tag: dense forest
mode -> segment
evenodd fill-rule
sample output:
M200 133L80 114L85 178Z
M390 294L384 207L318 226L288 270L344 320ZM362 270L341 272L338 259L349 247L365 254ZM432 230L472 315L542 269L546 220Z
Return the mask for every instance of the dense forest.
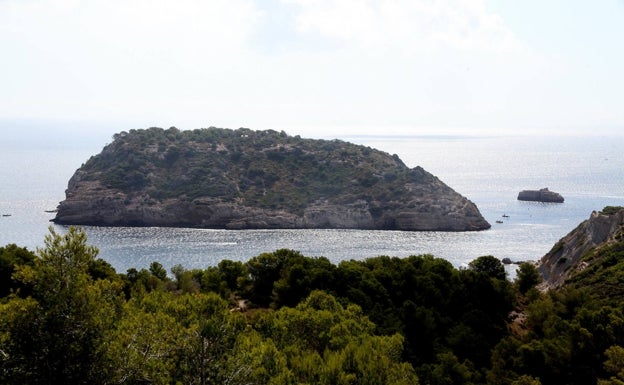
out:
M624 384L624 308L620 289L605 297L605 285L618 286L622 272L623 240L605 249L595 258L594 274L586 273L561 290L538 291L539 276L534 264L521 264L515 281L508 281L503 264L493 256L478 257L466 268L456 268L447 261L430 255L395 258L383 256L334 264L324 257L309 257L285 249L259 255L246 262L223 260L216 266L191 271L177 265L168 272L156 261L147 269L119 273L99 257L82 230L71 226L64 235L51 228L43 247L35 252L12 244L0 248L0 383L7 384L441 384Z

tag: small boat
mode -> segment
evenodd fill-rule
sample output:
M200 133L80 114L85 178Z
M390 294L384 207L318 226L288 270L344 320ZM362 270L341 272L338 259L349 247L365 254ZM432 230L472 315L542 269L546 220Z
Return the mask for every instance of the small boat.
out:
M503 214L502 217L504 218L508 218L510 217L506 214Z
M13 214L2 214L3 217L9 217Z
M499 224L504 222L500 220L496 220L496 223L500 223Z

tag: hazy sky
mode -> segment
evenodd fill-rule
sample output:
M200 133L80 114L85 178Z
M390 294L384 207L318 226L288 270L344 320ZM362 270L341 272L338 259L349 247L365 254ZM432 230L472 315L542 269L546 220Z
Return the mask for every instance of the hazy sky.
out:
M65 124L78 130L109 133L148 126L195 128L211 126L236 128L275 129L312 137L365 133L392 134L514 132L621 132L624 127L624 1L534 0L239 0L0 0L0 122L5 126Z

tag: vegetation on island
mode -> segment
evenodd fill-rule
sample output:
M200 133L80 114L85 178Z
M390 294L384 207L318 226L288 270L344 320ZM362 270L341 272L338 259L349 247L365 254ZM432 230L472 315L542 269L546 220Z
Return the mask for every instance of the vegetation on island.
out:
M182 131L173 127L168 129L154 128L119 133L114 135L113 140L101 153L88 160L83 167L88 177L101 179L107 186L129 193L146 194L148 199L159 200L170 198L191 200L201 197L219 198L228 201L240 201L249 206L300 212L315 200L340 195L335 203L348 203L360 199L393 201L401 198L402 189L397 189L398 182L406 182L415 172L406 167L399 158L371 148L338 140L325 140L305 139L272 130L258 131L242 128L236 130L215 128L188 130Z
M359 261L351 260L334 265L324 257L306 257L295 251L285 249L259 255L246 262L223 260L217 266L188 270L178 264L168 272L156 261L148 268L119 273L97 256L98 250L87 243L85 232L71 226L64 235L51 229L43 247L35 252L11 244L0 248L0 383L7 384L490 384L624 384L624 306L620 291L605 297L602 290L612 290L624 270L624 239L617 240L599 256L586 256L601 262L595 274L576 275L572 285L542 293L536 287L540 280L534 264L522 264L514 282L508 281L502 263L493 256L481 256L464 268L454 268L448 261L428 255L397 258L382 256Z

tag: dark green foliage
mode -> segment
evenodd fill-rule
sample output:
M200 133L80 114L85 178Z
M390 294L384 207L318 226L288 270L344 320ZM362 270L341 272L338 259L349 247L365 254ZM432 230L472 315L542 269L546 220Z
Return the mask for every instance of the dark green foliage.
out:
M117 278L117 274L115 270L111 264L104 260L98 258L90 262L87 271L91 278L95 280L106 279L113 280Z
M498 376L507 375L529 375L540 379L542 384L596 384L596 379L607 376L602 365L604 359L603 353L610 347L624 342L624 319L622 313L622 304L617 304L617 308L599 305L596 298L586 291L564 290L544 295L529 305L526 310L527 314L528 332L520 336L506 337L498 345L493 354L493 370Z
M4 247L0 247L0 297L3 297L9 294L12 289L18 290L19 289L23 290L25 288L18 283L20 282L13 279L13 274L18 266L28 265L32 265L36 257L34 253L25 248L19 247L13 243Z
M461 271L456 269L447 261L429 256L415 256L404 259L385 257L370 258L364 261L345 261L335 267L324 258L308 258L290 250L279 250L274 253L263 254L250 260L247 265L250 273L249 296L256 305L277 307L294 306L316 288L333 293L344 303L356 303L376 325L376 332L383 335L401 333L405 338L405 357L415 364L435 363L437 355L451 348L459 358L472 365L487 366L489 362L489 352L506 332L507 313L512 309L514 298L511 285L495 267L499 265L478 264L489 267L481 271L471 270ZM480 261L490 261L490 257L483 257Z
M600 212L606 215L611 215L616 213L624 209L624 207L620 206L605 206Z
M167 275L167 273L163 266L160 263L156 262L152 262L149 269L150 273L160 280L162 280L166 279Z
M274 283L273 294L273 302L276 307L287 306L295 306L301 301L309 295L313 289L330 291L334 287L334 283L336 267L328 259L323 257L315 258L309 258L298 255L294 258L290 258L287 262L283 269L279 279Z
M129 297L134 294L150 292L154 290L161 289L167 281L165 270L165 279L159 277L162 275L157 276L145 268L138 271L132 267L127 272L124 278L126 282L124 290L128 298Z
M476 272L485 274L491 278L498 279L506 279L506 273L502 262L498 259L492 256L483 256L474 260L469 263L469 267Z
M591 261L591 265L587 268L570 278L568 284L574 287L591 287L593 291L599 294L602 298L611 300L624 301L624 240L621 240L604 246L592 252L584 258L587 261Z
M332 296L320 291L314 291L298 305L294 308L285 307L266 317L256 326L262 336L273 341L278 349L284 353L294 383L345 384L417 384L418 380L412 367L408 364L401 362L402 338L399 334L388 336L373 336L374 326L363 314L359 307L352 305L344 307Z
M239 287L239 281L248 275L248 270L246 265L239 261L221 260L218 265L218 270L226 284L228 289L232 292L237 291Z
M536 286L540 281L540 277L537 269L534 264L527 262L520 264L518 269L516 278L515 283L520 293L525 294L532 288Z
M275 299L273 294L274 286L278 280L282 277L287 266L292 265L294 261L300 260L304 258L299 252L286 249L282 249L271 253L263 253L247 262L247 268L249 275L249 282L247 285L248 297L255 305L266 307L270 305Z
M19 265L16 274L22 283L31 287L32 295L26 298L11 296L0 308L0 338L3 354L2 369L0 376L0 383L57 384L72 384L95 383L104 379L101 344L102 340L117 318L120 301L121 283L114 277L99 279L91 277L89 269L96 266L97 249L86 244L86 235L81 231L71 227L65 235L58 234L50 227L50 235L46 236L45 245L32 265Z

